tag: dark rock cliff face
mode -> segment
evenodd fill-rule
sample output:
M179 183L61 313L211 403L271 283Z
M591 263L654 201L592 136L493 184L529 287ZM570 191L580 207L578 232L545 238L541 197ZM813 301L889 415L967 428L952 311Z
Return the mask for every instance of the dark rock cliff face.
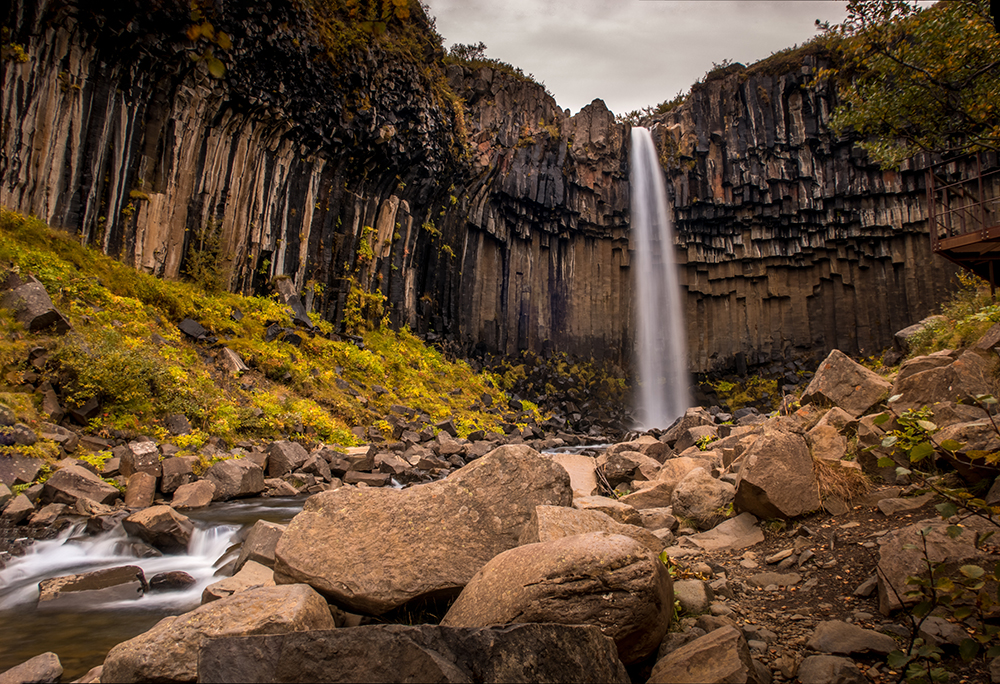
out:
M76 232L83 241L164 278L182 276L192 252L214 245L230 289L262 293L273 276L289 275L323 316L338 322L378 310L378 299L360 295L381 291L391 322L452 337L466 348L509 353L528 348L628 361L632 336L627 167L627 132L599 100L570 118L541 87L492 68L444 67L433 44L417 60L398 60L373 42L342 61L331 63L315 18L297 2L229 3L213 22L232 36L223 79L210 78L205 60L191 61L206 47L184 35L192 24L187 3L115 4L97 12L55 1L13 5L3 20L31 59L3 61L0 203ZM686 104L651 125L669 165L686 286L692 371L838 348L872 352L890 342L892 332L924 316L943 294L949 270L929 252L920 172L881 173L825 129L833 94L804 88L810 64L789 76L735 75L700 86ZM443 88L444 79L465 104L456 107Z

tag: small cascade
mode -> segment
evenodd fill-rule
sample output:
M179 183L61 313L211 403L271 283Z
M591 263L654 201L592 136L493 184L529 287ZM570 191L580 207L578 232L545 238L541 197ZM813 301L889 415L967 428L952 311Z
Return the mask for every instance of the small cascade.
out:
M666 191L657 151L650 132L643 127L632 128L631 139L630 188L631 194L631 229L635 242L635 283L637 295L637 320L636 353L638 361L637 425L639 429L665 428L684 413L690 402L686 333L677 268L674 258L674 236L667 204Z

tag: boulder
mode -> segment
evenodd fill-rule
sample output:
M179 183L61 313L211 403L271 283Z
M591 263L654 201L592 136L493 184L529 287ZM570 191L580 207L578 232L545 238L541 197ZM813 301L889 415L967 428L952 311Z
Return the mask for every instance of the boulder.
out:
M743 456L738 476L734 503L737 510L749 512L764 518L791 518L817 510L821 506L812 458L805 440L798 434L776 431L766 431Z
M178 513L169 506L159 505L144 509L130 515L122 521L123 527L128 534L137 537L154 547L168 553L182 553L186 551L194 525L188 518Z
M675 422L663 435L660 440L668 445L673 445L680 437L684 432L693 427L705 425L710 426L715 426L715 421L712 415L703 407L691 407L686 410L684 415Z
M156 443L151 441L133 441L122 447L116 448L113 452L120 460L119 467L120 473L127 478L137 472L145 472L155 477L161 477L162 469L160 462L160 452Z
M231 459L218 462L209 468L206 472L203 479L210 481L215 486L214 501L222 501L243 497L256 496L265 490L264 475L260 467L248 459Z
M797 681L803 684L868 684L869 680L859 670L853 660L843 657L824 655L813 655L805 658L799 665L797 673Z
M520 545L549 541L565 537L599 531L631 537L657 555L665 546L662 540L645 528L633 525L621 524L602 512L594 510L584 510L555 506L537 506L534 511L519 540Z
M473 627L512 623L553 622L563 624L594 624L615 641L620 659L626 664L637 662L654 652L668 629L673 609L673 593L669 574L656 555L631 538L602 532L594 532L520 547L501 553L483 567L469 583L440 623L444 626Z
M262 520L258 520L252 528L244 542L235 566L237 573L248 561L253 561L273 569L275 561L274 553L278 542L287 526Z
M264 586L275 586L272 569L252 560L246 562L240 570L230 577L225 578L208 586L203 590L201 602L206 603L224 598L252 588Z
M280 440L272 443L268 449L268 477L281 477L300 469L310 456L303 446L294 441Z
M179 487L196 481L197 477L193 471L191 462L188 458L180 457L167 458L161 462L162 476L160 487L161 491L165 494L169 494L175 492Z
M17 494L7 505L0 516L0 521L10 525L17 525L26 519L34 512L35 508L29 499L23 494Z
M879 539L878 583L879 605L881 614L888 615L903 607L902 599L908 604L915 603L916 599L905 596L914 587L906 582L908 577L926 574L926 564L923 556L922 543L926 539L928 556L932 562L946 563L944 572L950 572L964 564L977 563L985 567L993 567L996 561L977 549L975 544L978 534L990 528L972 517L963 522L959 536L952 538L947 534L948 524L935 520L925 521L891 531ZM925 537L920 533L927 528L931 529Z
M46 422L42 422L38 435L42 439L50 440L60 445L66 453L70 453L76 450L80 443L80 439L79 435L71 430L55 424Z
M672 509L675 516L689 519L701 530L709 529L726 519L728 513L724 508L732 502L735 494L733 485L714 478L702 468L696 468L688 473L677 485L672 494Z
M32 514L29 520L29 524L35 526L49 526L54 524L59 516L64 514L68 506L65 504L53 504L46 505Z
M55 308L44 286L35 277L30 277L30 281L5 293L0 301L0 306L13 310L16 320L24 325L25 329L31 332L36 332L47 330L59 335L67 333L71 328L69 321Z
M221 682L265 681L270 682L431 682L454 683L480 682L486 684L545 682L604 682L626 684L631 680L616 655L614 643L592 625L526 624L478 629L465 629L431 625L374 624L346 629L241 637L220 637L208 639L199 653L198 670L202 681Z
M14 455L15 456L0 455L0 482L10 487L19 484L27 484L34 481L41 473L42 462L38 459Z
M330 468L326 460L321 455L313 453L309 455L305 462L301 465L301 472L308 473L314 475L317 479L329 482L333 477Z
M678 528L678 522L670 507L661 508L647 509L640 512L640 521L632 524L639 524L651 530L672 529Z
M637 484L639 488L624 495L618 500L637 510L642 510L652 508L662 508L670 505L674 486L669 483L654 481L643 481Z
M827 424L818 424L806 434L806 441L813 458L828 460L840 460L847 454L847 441L834 426Z
M680 434L674 444L674 450L679 453L684 451L692 447L699 445L699 442L709 442L717 440L719 436L717 425L703 425L691 427Z
M689 615L697 615L708 610L714 594L708 583L698 579L677 580L673 584L675 601L679 601L682 610Z
M807 646L812 649L823 653L845 655L855 653L873 652L885 655L896 649L897 645L894 639L887 635L860 627L840 620L829 620L818 623L813 635L808 641Z
M11 500L14 496L13 492L9 488L6 484L0 483L0 510L2 510L6 503Z
M0 674L0 684L47 684L59 682L63 673L63 668L57 655L51 652L46 652L30 659L5 671Z
M508 445L497 449L452 474L443 480L402 490L345 488L316 494L307 500L302 512L293 519L276 546L275 580L279 583L306 582L337 603L357 612L380 614L421 596L456 593L494 556L515 546L536 505L571 505L570 477L562 467L525 445Z
M671 495L676 486L688 473L698 468L710 469L711 465L709 461L704 459L684 456L678 456L664 462L661 467L656 476L656 481L667 484Z
M834 349L819 366L801 398L802 404L812 403L832 405L840 408L856 418L866 413L889 393L890 384L882 377L852 360L842 352Z
M176 570L156 574L149 579L149 591L154 592L180 591L188 588L197 583L196 579L188 573L183 571Z
M124 500L124 505L128 508L144 508L152 505L156 490L157 481L155 477L146 472L139 471L133 474L128 479Z
M175 491L170 506L176 509L183 510L201 508L209 505L213 500L215 492L215 486L211 480L200 480L195 482L182 485Z
M573 497L573 507L582 510L595 510L606 514L618 522L628 525L642 525L642 519L638 510L627 504L623 503L619 500L601 496L588 496L584 497Z
M46 579L39 582L38 608L85 608L93 605L97 602L117 600L132 600L140 598L146 586L146 580L141 567L129 565Z
M557 453L549 455L552 460L564 468L569 475L574 497L586 497L596 494L598 490L598 483L596 473L596 463L594 458L580 454Z
M634 479L649 480L654 478L660 467L660 463L649 457L634 451L619 451L604 453L596 459L596 466L600 469L608 483L613 488L620 484L630 482Z
M670 449L665 444L649 434L642 435L635 440L628 442L620 443L613 445L606 450L606 453L614 453L622 451L633 451L641 453L661 463L671 454Z
M195 682L198 678L198 651L205 638L332 629L335 625L327 603L314 591L305 585L289 585L251 589L204 605L181 615L164 618L150 630L112 648L105 661L101 681L122 682ZM256 676L251 676L250 681L261 680Z
M43 501L73 505L80 500L88 500L107 505L112 503L121 496L119 490L85 468L78 466L68 466L55 472L46 481L40 497Z
M921 357L909 361L902 366L892 387L891 394L902 396L893 406L897 411L929 405L943 401L962 401L978 395L996 393L992 378L995 363L976 351L966 350L953 360L945 356L936 356L920 361Z
M648 684L726 684L738 682L763 684L751 657L748 644L738 627L726 626L712 631L678 648L656 662L648 680Z
M736 550L749 547L764 541L764 536L757 523L757 518L751 514L744 512L734 518L724 521L711 530L681 538L684 544L706 551ZM672 556L676 554L673 548L667 551Z

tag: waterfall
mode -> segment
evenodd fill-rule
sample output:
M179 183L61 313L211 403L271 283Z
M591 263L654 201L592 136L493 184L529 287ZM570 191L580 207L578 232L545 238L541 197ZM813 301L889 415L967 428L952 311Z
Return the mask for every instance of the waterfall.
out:
M637 320L636 353L638 365L637 427L644 429L667 427L684 413L689 404L689 376L687 366L686 334L676 265L673 254L674 246L673 232L667 205L665 186L656 148L650 133L646 128L632 128L630 176L631 204L631 226L635 249L635 282L637 294Z

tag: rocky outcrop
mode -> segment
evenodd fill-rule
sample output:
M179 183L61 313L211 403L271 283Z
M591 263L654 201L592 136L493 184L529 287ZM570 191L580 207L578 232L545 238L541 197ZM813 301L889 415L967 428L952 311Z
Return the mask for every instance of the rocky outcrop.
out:
M302 4L281 0L224 6L210 20L233 39L231 48L199 36L186 3L166 2L152 12L136 2L110 3L78 13L70 2L15 3L0 16L29 61L4 60L2 105L5 121L0 158L0 203L76 232L83 241L165 278L185 275L207 254L221 265L221 283L236 291L262 293L275 278L287 278L306 304L339 324L361 306L365 314L454 338L467 351L559 350L598 358L629 359L633 332L627 167L628 129L598 100L571 117L541 87L500 67L445 65L422 12L388 25L388 39L345 54L324 32L325 20ZM825 128L836 99L830 87L809 85L822 57L804 56L777 70L764 67L725 74L698 85L683 105L648 122L659 142L672 187L693 371L762 362L839 347L848 353L873 351L890 344L893 332L923 317L942 296L950 267L929 255L920 162L884 173ZM213 47L226 69L221 79L210 78L203 53ZM420 46L405 57L394 51L405 38Z

